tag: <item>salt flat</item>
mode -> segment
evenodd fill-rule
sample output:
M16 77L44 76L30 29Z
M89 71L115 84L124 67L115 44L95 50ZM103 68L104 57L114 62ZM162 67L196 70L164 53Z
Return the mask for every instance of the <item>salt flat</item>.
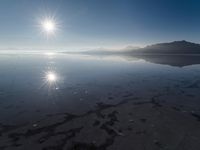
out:
M143 149L154 150L158 149L195 150L200 146L200 122L199 95L200 82L199 78L200 72L200 65L176 66L150 61L140 58L126 58L118 56L100 57L96 56L57 54L26 54L10 55L1 54L0 59L0 139L0 148L5 150L14 149L36 149L40 150L63 149L124 149L122 148L139 150ZM55 76L54 80L48 76L49 71Z

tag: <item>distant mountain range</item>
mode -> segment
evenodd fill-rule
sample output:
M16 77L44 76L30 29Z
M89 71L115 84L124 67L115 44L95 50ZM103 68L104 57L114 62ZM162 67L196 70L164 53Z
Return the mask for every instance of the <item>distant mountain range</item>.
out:
M141 53L158 54L200 54L200 44L193 43L185 41L173 41L175 42L167 43L162 43L149 46L145 47L146 48L139 49L138 48L137 53Z
M161 43L148 46L141 48L129 46L123 49L119 50L110 50L101 48L97 50L93 50L81 52L81 54L92 55L103 56L116 55L121 56L125 58L127 58L127 60L132 60L133 58L142 59L148 62L159 64L164 64L172 66L182 67L195 64L200 64L200 44L198 44L186 41L182 40L184 41L176 41L168 43Z
M133 55L150 54L154 55L154 54L158 55L160 54L164 55L179 54L200 54L200 44L198 44L186 41L182 40L184 41L176 41L168 43L161 43L148 46L147 46L143 48L138 48L132 47L130 46L124 49L116 51L112 50L108 50L102 49L87 51L86 51L82 53L89 54L106 55L118 54Z

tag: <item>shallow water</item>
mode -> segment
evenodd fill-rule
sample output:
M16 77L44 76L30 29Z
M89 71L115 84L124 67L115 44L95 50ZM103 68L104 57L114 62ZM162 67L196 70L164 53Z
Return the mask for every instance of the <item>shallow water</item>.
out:
M49 53L45 54L0 54L0 122L2 126L2 132L6 131L3 126L10 126L35 125L35 122L42 120L49 116L63 114L71 114L79 116L83 115L95 110L100 107L107 106L115 106L129 102L141 103L149 102L158 107L165 106L177 111L184 112L197 118L200 111L200 94L199 90L200 86L200 64L179 67L174 66L158 64L146 61L141 58L129 58L117 56L110 56L106 57L98 56L74 55L66 54L56 54ZM53 78L49 78L48 74L53 74Z
M167 100L172 103L179 101L180 93L185 90L188 92L187 95L191 94L191 97L199 97L198 88L200 85L199 75L200 77L200 65L196 65L184 67L172 67L168 65L164 65L149 63L141 59L136 59L126 60L125 58L116 56L104 57L79 55L57 54L45 53L47 54L29 54L7 55L0 55L0 96L1 110L0 108L1 121L13 123L29 120L31 115L31 120L46 114L53 113L67 112L72 113L82 113L91 109L93 109L98 102L113 103L117 103L127 96L132 97L139 97L141 100L146 99L156 93L165 94L170 91L174 100ZM47 81L49 71L56 75L56 81ZM195 83L196 87L187 88ZM188 102L182 102L183 105Z

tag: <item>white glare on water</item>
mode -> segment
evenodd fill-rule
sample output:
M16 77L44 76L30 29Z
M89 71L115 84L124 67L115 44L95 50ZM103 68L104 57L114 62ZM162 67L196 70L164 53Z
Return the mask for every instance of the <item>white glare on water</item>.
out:
M56 74L52 72L48 72L46 75L46 80L51 83L56 81L57 79L57 75Z

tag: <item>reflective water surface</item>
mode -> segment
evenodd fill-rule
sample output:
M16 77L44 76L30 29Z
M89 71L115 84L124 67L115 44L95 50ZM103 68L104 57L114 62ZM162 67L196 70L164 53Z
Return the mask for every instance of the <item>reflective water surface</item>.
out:
M58 121L62 118L59 114L69 114L77 116L78 119L87 116L87 114L96 114L98 119L102 114L95 111L106 108L110 109L115 109L115 105L119 110L117 112L122 114L124 105L128 103L127 108L135 104L139 104L152 105L153 110L150 112L146 112L149 108L144 109L143 105L140 113L147 114L153 114L152 111L161 112L156 109L160 109L165 112L172 111L183 114L190 117L194 120L198 119L200 112L200 94L199 90L200 86L200 65L174 65L157 63L141 58L129 58L117 56L110 56L106 57L98 56L92 56L49 53L45 54L0 54L0 120L2 133L6 134L10 132L19 132L16 128L11 128L17 126L24 127L19 131L23 133L30 130L30 128L39 127L41 122L50 116L59 115L53 122ZM48 132L42 128L37 133L44 132ZM10 144L1 143L5 148ZM85 123L82 119L78 124ZM22 148L24 143L21 141L16 141L22 144ZM174 116L169 112L167 116ZM18 136L20 140L24 136ZM94 116L92 118L98 123ZM116 134L120 136L120 133L116 132ZM126 112L130 115L131 112ZM51 125L51 130L54 128ZM11 137L11 144L13 142Z
M1 120L8 122L25 121L29 118L30 113L32 118L37 117L48 113L65 112L80 113L88 111L94 107L96 103L100 102L111 103L115 103L123 99L118 95L124 96L129 93L142 98L151 94L159 93L163 94L169 90L173 91L174 96L182 96L177 93L186 90L188 91L187 95L191 95L191 97L199 96L199 92L194 90L198 90L200 71L200 65L193 65L180 68L167 65L153 64L141 59L134 58L130 59L115 56L105 57L92 56L59 54L20 54L16 55L0 55L0 78ZM180 100L173 98L172 104L173 103ZM108 97L116 97L114 99ZM188 88L193 85L193 88ZM193 93L190 89L193 89Z

